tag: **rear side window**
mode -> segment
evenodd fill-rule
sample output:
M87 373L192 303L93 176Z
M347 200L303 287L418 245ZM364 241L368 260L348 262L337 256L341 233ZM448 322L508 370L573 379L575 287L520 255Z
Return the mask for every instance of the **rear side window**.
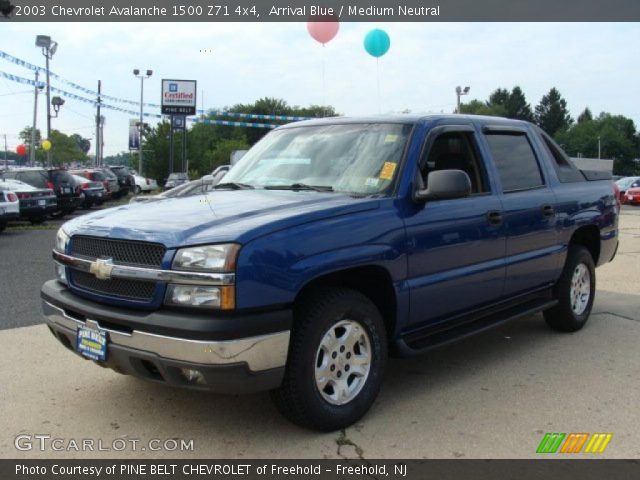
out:
M67 172L65 171L55 170L51 172L51 174L52 178L55 183L66 182L70 183L74 183L72 176Z
M46 180L45 173L41 171L26 171L18 173L17 179L36 187L42 188L46 187Z
M488 133L486 138L499 174L502 186L504 192L520 191L539 187L544 185L538 162L526 134L512 133Z

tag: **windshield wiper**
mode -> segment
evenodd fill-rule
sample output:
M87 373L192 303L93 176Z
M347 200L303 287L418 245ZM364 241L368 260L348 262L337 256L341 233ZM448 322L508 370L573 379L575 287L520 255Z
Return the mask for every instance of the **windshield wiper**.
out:
M226 188L227 188L235 190L254 189L255 188L251 185L242 183L230 182L226 182L224 183L220 183L214 186L213 189Z
M268 185L264 187L264 189L279 190L305 190L323 192L333 192L333 187L329 186L315 185L309 185L302 183L295 183L288 185Z

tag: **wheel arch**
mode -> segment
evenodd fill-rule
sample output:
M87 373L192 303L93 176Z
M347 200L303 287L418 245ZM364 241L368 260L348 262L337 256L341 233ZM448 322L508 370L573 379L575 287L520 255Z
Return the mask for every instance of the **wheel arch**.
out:
M580 227L574 231L569 242L569 247L577 245L585 247L590 253L595 264L598 265L601 250L600 231L598 227L594 225L587 225Z
M387 269L378 265L364 265L335 271L323 274L307 282L298 292L294 300L294 304L318 288L327 287L337 287L348 288L359 292L366 296L379 310L384 322L388 339L391 341L397 324L397 297L391 275Z

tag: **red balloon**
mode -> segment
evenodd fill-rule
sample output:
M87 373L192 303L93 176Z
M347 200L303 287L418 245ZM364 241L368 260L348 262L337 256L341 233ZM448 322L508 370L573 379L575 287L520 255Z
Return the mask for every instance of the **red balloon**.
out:
M315 40L324 45L331 40L337 35L339 28L339 21L321 21L317 22L307 22L307 28L309 33Z
M27 151L27 149L25 145L21 144L16 147L16 152L19 156L23 156L26 155Z

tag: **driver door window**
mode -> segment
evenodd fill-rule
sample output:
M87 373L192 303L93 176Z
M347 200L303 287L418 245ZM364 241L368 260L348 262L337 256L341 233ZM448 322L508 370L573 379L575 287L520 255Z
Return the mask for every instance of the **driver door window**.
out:
M455 169L464 171L470 177L472 188L472 195L489 192L481 162L471 133L467 132L448 132L440 135L436 138L429 149L424 153L420 163L421 176L424 185L428 187L428 176L430 172L438 170Z

